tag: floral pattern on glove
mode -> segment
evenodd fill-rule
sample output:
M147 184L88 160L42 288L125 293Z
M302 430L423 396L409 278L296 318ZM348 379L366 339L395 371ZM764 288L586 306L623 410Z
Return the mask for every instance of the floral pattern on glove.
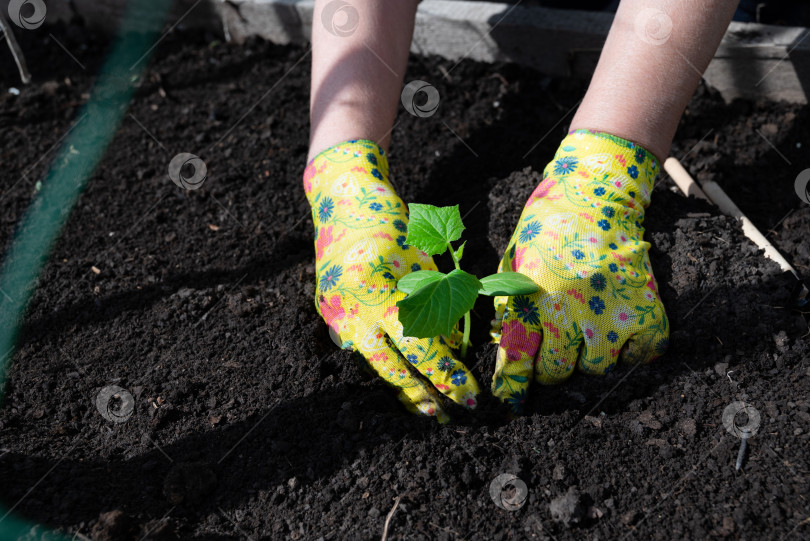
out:
M495 298L496 316L492 334L499 347L491 391L518 412L524 407L531 378L541 383L558 383L568 378L576 367L586 373L603 374L613 369L619 359L632 363L646 363L666 352L670 328L649 261L649 244L643 240L643 217L659 167L656 157L633 143L611 135L585 130L572 131L563 141L525 207L498 270L519 271L531 277L543 289L535 295Z
M303 181L315 228L316 276L316 308L324 320L339 337L344 347L358 351L377 374L398 390L398 396L409 410L439 417L439 421L447 421L447 416L441 407L436 388L454 401L469 408L477 406L478 384L464 365L455 359L450 348L457 346L458 336L426 339L403 337L395 303L406 296L395 288L399 278L416 270L437 270L431 257L406 243L408 216L407 207L396 194L388 180L388 164L384 150L369 140L353 140L331 147L314 158L306 168Z

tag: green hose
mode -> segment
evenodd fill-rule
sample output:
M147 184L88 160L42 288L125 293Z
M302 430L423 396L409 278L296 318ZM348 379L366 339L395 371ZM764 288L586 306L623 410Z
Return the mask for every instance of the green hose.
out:
M78 116L78 120L60 148L42 185L18 226L14 237L0 270L0 404L2 404L7 372L13 355L17 337L30 300L37 287L37 281L55 243L90 176L102 158L120 123L131 99L134 89L133 83L140 79L172 3L159 0L134 0L129 2L110 53L92 90L90 98ZM57 533L45 531L41 526L28 523L13 516L10 509L0 508L0 539L69 539Z

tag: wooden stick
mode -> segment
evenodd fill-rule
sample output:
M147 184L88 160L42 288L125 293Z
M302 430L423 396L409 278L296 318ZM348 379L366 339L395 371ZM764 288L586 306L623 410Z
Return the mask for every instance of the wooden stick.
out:
M0 30L6 37L11 52L19 71L22 83L27 84L31 82L31 77L27 67L23 53L6 19L0 8Z
M758 229L750 220L728 196L715 181L706 181L699 186L677 159L670 157L664 162L664 167L684 194L691 195L704 199L715 205L725 214L740 220L743 232L755 245L764 251L766 257L773 260L779 264L783 271L791 272L796 278L800 280L798 273L773 245Z
M664 169L671 177L680 190L688 197L692 194L697 198L711 202L703 191L693 179L677 159L670 157L664 161Z

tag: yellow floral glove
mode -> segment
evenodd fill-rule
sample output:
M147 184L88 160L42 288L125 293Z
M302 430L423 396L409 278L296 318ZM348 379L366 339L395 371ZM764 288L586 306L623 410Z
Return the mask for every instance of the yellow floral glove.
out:
M313 211L317 276L316 307L323 319L339 337L344 348L350 348L360 353L379 376L399 390L398 397L410 411L436 416L442 423L449 419L441 407L436 388L454 401L469 408L476 407L479 386L463 364L455 359L444 336L428 339L403 338L403 328L398 319L396 303L406 295L396 290L397 279L414 270L438 270L430 256L405 243L408 224L408 210L389 183L387 159L383 150L370 140L355 140L336 145L319 154L307 166L304 176L304 188Z
M613 369L618 358L631 363L646 363L666 352L670 330L648 257L649 243L642 240L644 214L659 167L656 158L646 150L618 137L579 129L566 136L552 161L545 169L543 179L527 202L498 270L513 270L529 275L542 289L536 295L495 298L496 316L492 337L500 343L492 386L493 394L510 404L514 412L522 412L531 378L546 385L566 380L576 367L588 374L604 374Z

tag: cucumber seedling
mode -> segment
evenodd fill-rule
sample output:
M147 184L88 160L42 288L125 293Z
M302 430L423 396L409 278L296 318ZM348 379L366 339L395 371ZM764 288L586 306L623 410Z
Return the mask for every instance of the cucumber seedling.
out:
M461 357L465 357L469 341L471 321L470 312L474 305L478 295L499 296L525 295L535 293L540 289L529 277L517 272L502 272L479 279L470 273L461 270L460 265L466 241L455 250L451 243L459 240L464 229L458 206L442 207L420 204L411 204L406 244L417 248L432 256L440 255L449 250L456 269L446 274L438 271L420 270L406 275L397 282L397 289L407 294L407 297L397 302L399 320L403 327L403 337L429 338L441 335L449 336L457 322L464 317L463 337L460 349Z

